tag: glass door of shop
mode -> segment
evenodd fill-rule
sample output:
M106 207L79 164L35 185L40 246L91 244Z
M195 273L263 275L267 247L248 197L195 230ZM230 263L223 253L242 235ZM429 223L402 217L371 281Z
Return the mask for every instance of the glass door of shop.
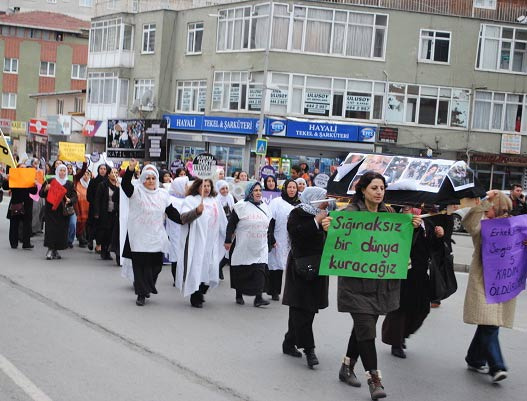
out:
M236 171L242 171L243 153L243 148L236 146L231 146L216 144L209 144L209 152L216 157L217 161L217 165L224 167L225 171L225 176L230 177Z
M179 162L184 166L186 166L186 163L193 160L197 155L206 151L205 144L203 143L180 143L171 141L170 150L168 161L169 167L174 161Z

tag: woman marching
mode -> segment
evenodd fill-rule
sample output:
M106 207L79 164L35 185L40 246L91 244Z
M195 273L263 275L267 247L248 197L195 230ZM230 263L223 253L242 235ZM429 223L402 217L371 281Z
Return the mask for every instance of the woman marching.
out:
M91 179L87 189L86 197L89 204L89 209L87 223L86 228L86 232L88 244L87 245L89 250L93 250L93 241L96 237L96 220L94 219L95 207L95 201L96 197L97 189L100 183L107 180L108 166L105 164L100 164L97 169L97 175L93 174L93 178ZM96 245L95 251L98 253L100 252L100 245Z
M173 285L174 287L176 282L177 260L178 250L180 239L181 225L174 222L169 219L166 222L166 230L170 240L169 259L171 263L171 271L173 279ZM172 205L175 208L181 213L184 200L186 195L189 178L185 175L181 176L177 176L171 183L169 193L171 197Z
M221 207L223 208L226 218L229 219L234 207L235 201L233 195L229 191L229 186L227 182L220 179L215 183L216 190L218 194L217 199ZM219 264L219 276L220 280L224 280L223 268L229 261L229 252L225 250L224 255Z
M159 188L159 174L154 166L148 165L143 168L140 177L140 181L136 187L132 183L132 178L138 162L132 158L122 180L122 188L129 200L129 209L127 225L127 239L123 253L123 257L131 258L134 276L134 288L137 296L136 305L143 306L150 293L157 294L156 285L157 278L162 269L163 259L163 253L168 252L169 242L164 226L165 213L169 219L184 225L203 212L203 205L201 204L193 211L182 215L172 206L170 197L167 191Z
M96 242L100 247L100 257L104 260L113 260L110 253L114 231L114 229L118 223L119 182L118 177L118 170L113 167L108 175L108 179L103 181L98 185L94 203L94 214L96 233Z
M254 182L247 186L244 200L237 202L229 219L224 245L226 250L231 251L231 245L234 249L230 254L230 268L231 288L236 289L236 304L244 305L243 295L255 296L254 307L269 305L269 301L261 297L265 284L265 273L268 261L268 230L271 217L271 212L262 200L262 187L260 183ZM234 233L236 237L233 244Z
M78 201L75 206L75 209L77 217L76 232L80 248L86 248L88 243L87 238L86 227L88 216L89 204L87 200L87 191L91 178L91 173L89 170L85 169L82 176L74 180L75 187L78 198Z
M310 202L324 200L326 196L326 190L316 187L308 187L300 197L301 203L290 212L287 224L287 229L291 244L291 250L287 263L283 304L289 306L288 330L285 336L282 346L283 353L295 357L302 357L297 348L303 348L306 357L307 365L311 368L319 364L315 351L315 345L312 326L315 315L319 310L328 307L328 287L329 281L327 276L317 276L309 277L300 270L301 266L306 263L319 264L325 241L325 233L322 226L322 221L327 215L328 202L314 204ZM295 181L289 180L291 185Z
M219 276L218 265L224 253L222 241L225 235L225 230L227 222L224 212L215 198L216 194L211 179L195 179L188 191L182 207L182 211L190 213L201 205L203 209L199 217L181 228L179 249L185 251L178 254L178 262L179 268L176 275L176 287L180 289L185 297L190 295L190 302L193 307L202 308L205 295L209 287L216 287L219 282Z
M273 176L266 176L264 180L264 190L267 191L276 192L280 192L280 190L278 187L276 178Z
M348 384L355 387L360 387L360 382L353 371L359 356L366 372L370 393L372 400L387 397L381 382L381 373L377 365L377 355L375 343L377 321L380 315L384 315L399 308L400 290L400 280L362 279L364 278L338 277L338 311L350 313L353 320L353 328L349 339L347 351L339 372L339 379ZM392 208L387 206L384 202L386 183L384 176L368 170L360 179L356 185L356 192L352 204L345 209L349 211L393 212ZM413 215L412 222L414 228L421 224L421 218ZM323 223L325 230L329 225L331 218L329 216Z
M57 259L62 259L58 251L68 248L68 227L71 211L77 201L77 195L72 182L68 181L67 172L67 167L61 164L56 167L55 177L45 181L39 193L40 197L46 198L45 213L45 227L44 246L48 248L46 255L46 260Z
M494 383L507 378L507 369L502 355L498 336L500 327L513 328L516 303L516 298L504 302L488 304L486 300L481 249L481 220L488 219L507 217L512 208L512 201L498 189L487 192L487 200L470 209L463 220L463 227L471 234L474 247L474 251L469 273L468 283L465 297L463 319L465 323L478 325L476 331L467 352L465 359L469 369L477 372L490 374Z
M280 197L273 199L270 204L270 207L272 219L270 223L271 243L276 244L269 253L269 276L267 293L272 296L273 300L278 301L281 291L283 271L285 269L290 249L287 227L287 223L290 213L295 206L299 204L297 184L292 180L286 180L283 185Z

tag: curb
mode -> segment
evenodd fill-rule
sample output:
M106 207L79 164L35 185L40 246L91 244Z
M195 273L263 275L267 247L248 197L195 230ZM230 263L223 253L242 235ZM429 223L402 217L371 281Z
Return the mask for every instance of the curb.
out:
M469 272L470 268L470 265L464 264L462 264L454 263L454 271L459 272L463 272L465 273Z

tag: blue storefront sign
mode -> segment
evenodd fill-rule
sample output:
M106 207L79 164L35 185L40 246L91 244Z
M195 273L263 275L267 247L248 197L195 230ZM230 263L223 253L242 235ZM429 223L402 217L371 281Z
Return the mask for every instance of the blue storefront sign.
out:
M178 130L193 131L238 134L251 135L257 133L257 125L258 119L254 118L239 118L223 117L196 115L185 115L167 114L162 117L167 121L169 130Z
M294 138L312 139L338 141L355 142L375 142L375 136L377 127L373 126L364 126L334 123L327 121L310 121L288 120L281 120L267 119L266 135L271 136L278 136Z

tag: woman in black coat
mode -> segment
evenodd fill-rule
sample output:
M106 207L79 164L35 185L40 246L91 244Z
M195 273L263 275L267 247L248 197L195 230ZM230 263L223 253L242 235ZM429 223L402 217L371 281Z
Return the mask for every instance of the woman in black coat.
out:
M22 238L22 249L30 249L34 247L30 242L30 240L32 229L32 219L33 201L30 197L30 194L36 194L37 190L36 181L34 187L28 188L10 188L8 180L3 182L2 189L11 191L11 197L6 218L10 220L9 237L11 248L15 249L18 247L19 239L19 224L23 223ZM21 164L17 167L26 167L25 164ZM20 211L15 211L15 209Z
M96 228L96 242L97 246L101 251L100 255L102 260L112 260L110 253L112 242L114 228L118 221L118 209L117 205L119 196L119 188L118 173L117 169L113 168L108 175L108 179L103 181L98 185L96 195L93 204L95 228Z
M68 248L68 228L70 216L65 216L64 209L68 206L73 206L77 201L77 195L73 183L67 179L67 167L64 165L59 165L56 169L55 178L51 178L45 181L39 193L40 197L46 198L45 213L45 227L44 246L48 248L46 256L46 260L57 259L62 259L58 251ZM53 205L46 199L53 180L55 180L65 188L66 192L57 208L53 209Z
M86 233L88 244L88 249L93 251L93 241L96 236L96 222L94 218L94 210L95 212L94 204L96 197L97 189L100 183L108 179L107 178L108 166L105 164L100 164L97 169L97 175L91 179L87 189L86 197L89 204L88 217L86 228ZM100 247L96 247L96 252L100 252Z
M328 306L328 276L317 276L313 279L309 280L299 275L295 269L295 261L302 257L322 255L325 239L325 233L322 229L322 221L327 215L328 202L313 206L310 201L326 199L326 190L315 187L308 187L302 194L300 198L302 203L292 210L288 218L287 228L291 244L291 250L287 262L283 304L289 306L289 312L288 329L282 345L283 353L296 357L302 357L297 348L303 348L306 356L307 364L311 368L319 363L314 351L315 346L312 326L315 314Z

